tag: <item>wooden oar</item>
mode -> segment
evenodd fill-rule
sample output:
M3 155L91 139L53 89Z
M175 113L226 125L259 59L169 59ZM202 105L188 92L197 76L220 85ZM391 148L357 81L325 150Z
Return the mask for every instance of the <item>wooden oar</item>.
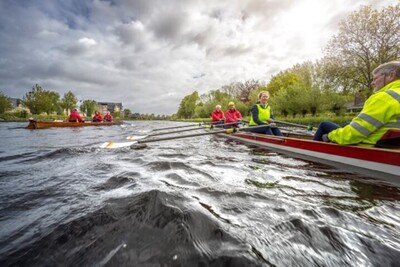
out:
M101 148L118 148L132 146L130 145L137 144L148 143L152 142L170 140L186 138L199 136L216 134L221 133L233 133L241 131L250 131L250 129L255 129L259 128L266 127L266 125L261 125L259 126L248 127L240 128L232 128L221 130L216 130L208 132L196 133L187 135L183 135L167 137L157 138L151 139L139 140L128 142L106 142L100 145Z

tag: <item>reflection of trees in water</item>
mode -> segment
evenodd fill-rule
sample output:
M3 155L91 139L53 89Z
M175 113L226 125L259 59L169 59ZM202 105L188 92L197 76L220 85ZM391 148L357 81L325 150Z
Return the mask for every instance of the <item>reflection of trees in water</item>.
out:
M394 186L378 183L373 185L372 181L364 182L360 180L352 180L350 182L351 190L358 195L361 199L371 201L379 201L383 200L392 201L400 201L400 189Z

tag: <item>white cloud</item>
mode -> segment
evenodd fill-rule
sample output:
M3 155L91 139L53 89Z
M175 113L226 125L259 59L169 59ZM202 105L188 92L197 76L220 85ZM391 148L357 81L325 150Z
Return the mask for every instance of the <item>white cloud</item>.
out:
M84 37L85 38L80 38L78 41L78 43L83 45L84 46L89 47L94 46L98 43L96 41L90 38Z
M134 112L162 114L176 113L181 99L195 90L201 93L219 88L232 82L256 79L266 82L274 74L297 63L320 58L324 47L329 39L337 30L338 22L360 6L369 4L379 7L389 5L393 1L361 0L356 1L336 0L315 1L311 0L222 0L218 1L176 0L165 1L161 0L125 0L95 1L64 1L50 2L43 5L38 2L0 1L0 90L10 97L22 97L36 83L49 90L54 90L62 94L71 90L81 99L93 99L99 101L122 102L124 106Z

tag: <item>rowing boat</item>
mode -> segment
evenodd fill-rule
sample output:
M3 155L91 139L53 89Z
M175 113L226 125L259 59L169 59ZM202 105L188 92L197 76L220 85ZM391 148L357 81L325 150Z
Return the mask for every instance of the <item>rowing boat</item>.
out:
M40 121L32 119L29 119L29 124L24 128L29 129L44 129L54 127L76 127L97 126L104 126L121 125L123 121L109 122L86 122L82 123L76 122L54 121Z
M289 155L312 161L318 162L337 167L341 167L346 166L346 170L358 172L366 176L383 180L399 185L400 183L400 149L391 149L352 145L346 146L330 143L320 142L311 140L310 135L306 135L286 133L284 137L275 136L245 132L239 132L231 134L221 133L218 135L244 143L266 148Z

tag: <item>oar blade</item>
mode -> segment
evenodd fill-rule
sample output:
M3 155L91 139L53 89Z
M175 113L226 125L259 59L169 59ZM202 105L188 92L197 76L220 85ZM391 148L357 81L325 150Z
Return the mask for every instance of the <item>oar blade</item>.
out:
M137 143L137 141L133 141L129 142L106 142L100 145L100 148L110 149L115 148L129 147L130 146Z
M139 140L147 137L149 135L131 135L126 138L128 140Z

